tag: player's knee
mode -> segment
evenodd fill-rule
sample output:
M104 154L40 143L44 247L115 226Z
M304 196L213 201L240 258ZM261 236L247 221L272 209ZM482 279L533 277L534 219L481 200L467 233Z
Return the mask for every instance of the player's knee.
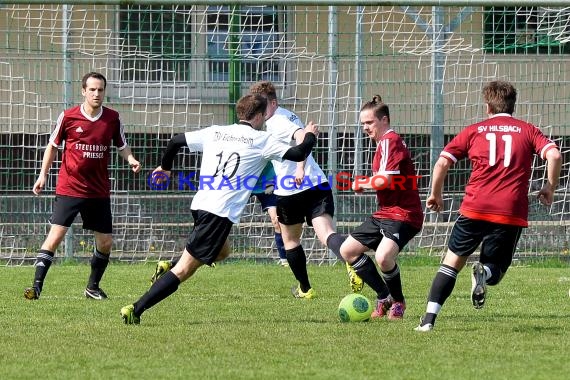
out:
M277 219L271 219L272 224L275 232L279 233L281 232L279 223Z
M375 254L375 258L378 265L382 270L388 270L393 267L394 261L392 258L385 254L376 252L378 253Z
M230 254L230 250L229 249L227 250L222 250L218 255L215 260L216 261L222 261L226 259Z
M282 233L281 231L283 241L284 243L285 249L292 249L300 245L301 245L301 241L300 234L294 234L288 233L282 230Z
M353 250L350 249L350 248L343 244L341 246L339 250L340 254L344 261L345 261L352 265L362 254L363 253Z
M52 226L43 244L42 243L42 248L50 251L55 252L65 237L67 232L67 228L60 226L52 225Z
M113 241L112 236L102 236L97 239L96 240L96 247L99 252L104 253L110 253L112 246Z

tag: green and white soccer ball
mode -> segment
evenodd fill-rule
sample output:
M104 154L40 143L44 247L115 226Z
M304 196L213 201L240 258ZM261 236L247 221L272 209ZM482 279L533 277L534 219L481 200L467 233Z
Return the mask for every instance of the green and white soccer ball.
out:
M369 320L374 309L372 304L368 298L360 294L353 293L344 297L340 302L338 308L338 314L341 322L363 322Z

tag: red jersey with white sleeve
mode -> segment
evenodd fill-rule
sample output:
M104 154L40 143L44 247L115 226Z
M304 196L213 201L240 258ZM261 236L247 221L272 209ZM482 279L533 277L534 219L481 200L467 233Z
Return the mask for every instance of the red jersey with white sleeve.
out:
M106 198L110 196L110 181L108 171L111 143L120 150L127 147L124 131L119 118L119 113L103 106L97 116L91 118L83 109L83 104L66 110L59 115L55 128L50 137L49 141L53 146L57 147L65 141L62 162L59 172L56 188L56 194L84 198Z
M423 210L417 186L417 178L413 161L405 143L397 133L390 128L382 137L378 144L373 160L372 168L374 175L392 175L392 182L383 189L377 190L376 194L378 205L378 209L372 216L379 219L387 219L405 222L421 230L423 222Z
M471 161L472 170L460 208L460 213L468 218L524 227L528 227L528 191L534 153L544 159L548 150L556 147L555 143L546 137L536 126L515 118L508 114L502 113L493 116L484 121L470 125L460 132L444 149L440 156L449 159L454 163L466 157Z

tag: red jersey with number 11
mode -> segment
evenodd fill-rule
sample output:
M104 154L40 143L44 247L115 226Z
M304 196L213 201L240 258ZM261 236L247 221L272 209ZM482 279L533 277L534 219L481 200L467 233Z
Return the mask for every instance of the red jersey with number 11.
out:
M127 147L124 131L120 121L118 112L102 106L100 113L94 117L90 117L80 105L66 110L59 115L56 126L50 137L50 143L57 147L65 141L64 151L56 188L56 194L84 198L105 198L110 196L110 181L108 171L111 143L121 150Z
M557 146L535 126L506 114L497 114L484 121L470 125L460 132L444 149L440 155L454 162L468 157L472 165L472 172L465 189L465 194L460 207L460 213L468 218L524 227L528 227L528 191L534 153L545 159L546 151Z

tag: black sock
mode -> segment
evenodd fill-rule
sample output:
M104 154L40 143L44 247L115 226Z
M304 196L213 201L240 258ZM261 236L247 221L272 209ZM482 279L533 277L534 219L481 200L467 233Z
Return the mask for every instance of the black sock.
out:
M430 323L433 325L442 305L451 294L455 285L458 273L456 269L443 263L438 270L431 286L428 298L428 305L426 311L426 313L422 319L422 324Z
M336 233L331 233L327 238L327 239L326 243L328 248L334 253L337 258L343 262L345 261L342 257L340 253L340 248L343 243L347 238L349 236L339 234L339 233L334 232Z
M382 279L379 273L373 260L366 254L362 254L358 259L351 264L355 271L370 288L374 290L377 294L378 299L382 299L386 298L390 295L388 288Z
M387 286L394 301L400 302L404 302L404 297L402 289L400 271L399 266L396 264L394 268L387 272L382 272L382 277L386 283Z
M489 269L491 273L491 277L490 277L486 279L486 283L489 285L495 285L499 283L504 275L504 274L498 266L492 263L486 263L482 265L486 266Z
M41 292L42 290L45 278L53 261L54 256L54 252L48 251L49 250L40 249L37 256L35 266L35 272L34 281L32 286L36 288Z
M421 322L421 326L423 326L427 324L430 324L435 325L435 321L437 317L437 314L433 313L427 313L422 317Z
M428 298L428 301L436 303L442 305L451 294L454 288L456 281L458 273L456 269L448 265L442 264L438 270L432 284Z
M109 262L109 258L110 254L105 254L95 249L95 252L94 252L90 262L91 266L91 271L87 286L88 289L96 290L99 289L99 282L100 282Z
M290 268L298 282L302 292L307 292L311 287L309 280L307 271L306 256L302 246L300 245L292 249L286 250L286 254L288 263Z
M154 283L151 287L138 301L134 303L134 312L135 316L139 316L146 310L150 308L166 298L176 291L181 282L176 275L171 271L168 271Z

